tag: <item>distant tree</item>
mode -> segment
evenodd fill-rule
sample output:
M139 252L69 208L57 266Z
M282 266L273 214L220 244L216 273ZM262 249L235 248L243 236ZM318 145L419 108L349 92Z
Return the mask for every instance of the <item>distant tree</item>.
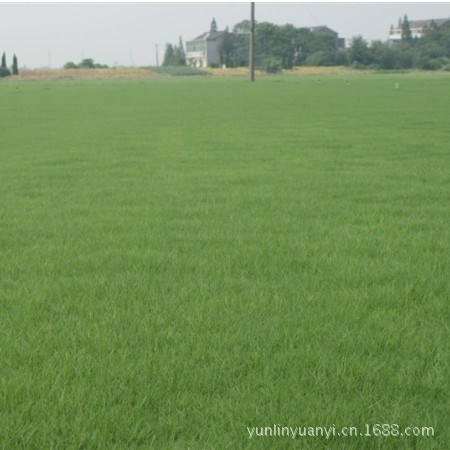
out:
M374 41L371 45L369 50L370 58L370 63L374 65L376 69L377 68L387 70L395 68L396 60L394 52L390 47L388 43L385 43L381 41Z
M0 67L0 78L6 77L11 75L11 73L9 69L7 68Z
M345 53L337 49L337 40L335 36L330 34L325 31L317 31L309 33L305 48L306 52L306 58L304 61L306 65L331 66L340 63L345 63L346 61Z
M408 18L406 14L405 15L401 25L401 38L402 42L407 43L409 43L408 44L412 42L412 35Z
M243 20L234 26L232 31L236 34L248 34L250 33L251 25L249 20Z
M362 36L354 36L351 42L349 50L349 63L356 65L367 65L370 61L370 57L368 45Z
M186 64L186 60L184 48L181 36L179 38L179 45L177 46L173 46L173 59L171 64L169 65L176 66L185 66Z
M64 65L64 69L76 69L80 68L89 69L101 69L108 68L108 66L103 64L95 63L93 59L89 58L87 59L83 59L78 65L73 62L68 62Z
M425 27L424 30L423 36L421 40L423 42L438 41L442 40L440 38L440 33L435 21L433 19L430 24L430 25Z
M186 57L183 43L182 38L180 35L179 40L179 44L180 56L180 61L182 65L186 65Z
M167 43L163 60L162 66L186 66L186 58L183 44L181 35L179 39L179 44L178 46Z
M320 50L315 52L308 55L305 61L305 65L310 66L330 66L334 65L335 61L335 52L328 52L324 50Z
M95 64L93 59L89 58L85 58L87 59L83 59L78 65L78 68L84 68L91 69L95 68Z
M5 77L11 75L11 73L6 64L6 57L5 53L3 53L2 58L0 69L0 77Z
M172 66L174 61L174 49L172 45L173 44L167 43L166 46L165 52L162 65L165 66Z
M235 50L234 46L234 42L233 35L229 33L228 26L224 33L223 37L218 46L218 50L220 58L220 64L229 67L233 67L233 61L232 59L234 50Z
M330 34L325 31L316 31L310 34L310 38L309 49L312 53L320 50L330 52L337 50L337 44L336 37Z
M427 70L443 69L449 72L450 68L450 24L445 24L438 27L433 20L428 27L424 31L423 37L415 42L414 49L414 58L413 62L414 66Z
M305 63L306 60L311 51L312 32L307 28L299 28L295 30L295 34L293 38L294 61L294 65L299 66Z
M248 66L249 58L249 39L248 35L244 34L231 34L229 35L231 42L231 52L227 66L232 67L237 67Z
M265 69L266 73L272 74L276 74L282 70L282 66L281 62L275 59L270 58L266 60L265 65Z
M18 63L16 55L14 53L13 59L12 70L12 74L14 75L18 75L19 73L18 67Z
M422 53L426 53L433 58L440 57L450 57L450 25L438 27L433 20L428 27L424 30L424 34L418 43L418 47Z
M415 67L415 61L417 58L416 50L412 46L400 44L395 46L391 49L393 56L394 65L393 66L394 69L402 69L406 68L407 69Z
M278 58L281 64L283 69L289 69L293 67L295 63L296 49L295 40L296 42L296 28L290 24L286 24L278 27L277 32L277 40L279 48L278 52L279 58Z
M267 61L272 60L278 61L284 69L288 69L292 67L294 63L295 52L291 35L291 25L280 26L267 22L257 23L255 27L255 54L256 64L263 67L267 67Z
M432 21L425 29L422 38L413 38L408 18L405 14L404 18L399 18L399 27L401 31L401 41L397 46L383 41L373 42L370 46L362 36L354 37L348 49L342 49L340 41L336 35L325 29L297 28L291 24L277 25L267 22L257 23L255 29L255 56L257 66L270 72L276 72L279 65L283 69L304 65L353 65L357 67L372 67L386 70L407 68L442 69L450 71L450 24L438 25ZM220 63L229 67L248 66L250 21L244 20L233 26L231 33L226 29L218 44ZM178 46L167 43L163 65L167 66L184 64L185 58L181 37ZM217 24L213 18L210 31L217 31Z
M268 22L257 23L255 27L255 61L258 66L265 66L267 60L272 59L280 60L280 49L278 35L279 26Z

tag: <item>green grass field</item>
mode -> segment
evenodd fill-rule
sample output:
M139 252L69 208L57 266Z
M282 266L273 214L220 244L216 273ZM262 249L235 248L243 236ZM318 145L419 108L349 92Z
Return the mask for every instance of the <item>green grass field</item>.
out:
M445 449L448 444L448 328L449 126L450 80L449 76L399 74L395 75L265 78L253 84L242 78L220 78L0 83L1 120L0 125L0 445L2 449L361 449ZM248 428L272 426L357 428L363 436L250 437ZM365 436L377 424L398 425L400 432L407 427L434 427L435 436Z

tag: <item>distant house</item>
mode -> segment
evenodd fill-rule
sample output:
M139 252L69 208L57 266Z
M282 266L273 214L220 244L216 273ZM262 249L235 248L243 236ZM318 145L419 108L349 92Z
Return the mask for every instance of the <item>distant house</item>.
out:
M204 33L192 40L186 42L186 64L192 67L201 68L214 66L218 66L220 62L219 46L226 31L217 31L217 25L214 18L209 31Z
M210 30L193 39L186 42L186 62L188 66L200 68L219 66L221 62L220 59L220 45L227 31L218 31L215 19L213 19L211 23ZM309 30L313 33L324 33L334 38L336 43L336 48L345 48L345 39L339 37L337 32L325 26L310 27ZM241 33L230 33L236 36Z
M411 33L412 38L421 38L423 35L425 30L430 27L434 24L436 27L440 27L444 25L449 24L450 26L450 19L429 19L423 20L409 21L409 25ZM397 27L391 26L389 37L389 44L395 44L401 41L402 31L402 21L400 18Z
M309 30L313 33L324 33L329 35L336 39L336 48L345 48L345 39L343 38L339 38L339 36L337 32L333 30L326 26L318 26L314 27L310 27Z

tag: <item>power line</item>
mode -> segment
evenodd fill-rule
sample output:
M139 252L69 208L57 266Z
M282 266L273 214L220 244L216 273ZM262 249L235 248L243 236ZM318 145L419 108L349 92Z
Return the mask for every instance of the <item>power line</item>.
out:
M311 12L304 3L300 3L300 5L304 8L307 13L315 23L316 26L320 26L321 24L317 19Z

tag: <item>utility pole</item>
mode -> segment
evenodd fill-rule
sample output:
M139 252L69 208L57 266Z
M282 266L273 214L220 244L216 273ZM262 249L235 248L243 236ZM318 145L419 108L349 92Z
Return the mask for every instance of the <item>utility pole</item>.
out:
M254 63L255 35L255 2L251 2L251 6L250 29L250 46L249 55L250 81L253 82L255 81L255 68Z

